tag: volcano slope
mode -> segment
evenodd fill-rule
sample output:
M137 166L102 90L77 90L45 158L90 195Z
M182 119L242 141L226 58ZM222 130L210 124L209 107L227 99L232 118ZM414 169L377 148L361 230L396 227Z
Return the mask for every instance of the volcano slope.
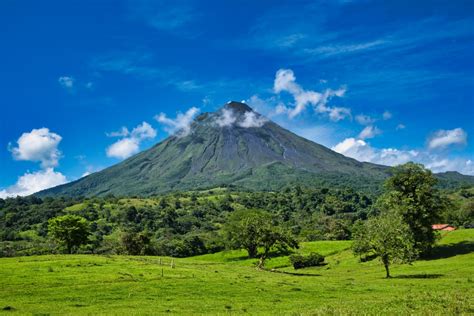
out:
M296 135L262 116L243 103L231 102L215 112L202 114L195 119L189 130L181 130L149 149L133 156L122 162L73 182L39 192L36 196L101 196L111 194L119 196L148 196L173 191L210 188L222 186L232 186L247 190L276 190L296 184L311 187L351 187L360 190L377 191L389 172L389 168L385 166L362 162L344 156L316 143ZM474 178L460 175L447 175L442 180L448 183L465 181L474 183Z

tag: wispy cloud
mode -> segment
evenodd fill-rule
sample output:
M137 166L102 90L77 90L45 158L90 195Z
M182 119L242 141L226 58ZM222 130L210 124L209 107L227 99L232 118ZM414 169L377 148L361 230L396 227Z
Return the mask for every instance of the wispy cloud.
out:
M473 83L472 76L463 68L451 67L453 55L458 60L471 60L470 49L474 32L474 20L470 18L455 19L446 15L430 16L403 16L403 23L399 19L377 23L371 20L360 22L373 9L361 4L352 4L350 14L356 17L348 17L345 7L331 2L315 4L304 2L297 9L283 5L276 5L257 20L246 38L239 38L234 45L282 59L295 67L304 67L308 71L324 71L345 82L353 89L351 95L376 101L402 96L407 101L429 100L438 97L437 91L432 88L434 83L447 87L454 86L460 88L472 89ZM379 10L391 5L373 5ZM447 88L447 92L456 90Z
M138 80L151 81L156 84L164 86L170 86L177 90L184 92L193 92L197 91L206 93L208 97L225 91L230 95L241 92L246 89L254 88L259 85L258 79L254 81L224 77L220 77L210 80L201 80L195 79L200 76L191 73L177 66L161 65L159 61L154 54L146 51L141 52L135 51L119 51L112 53L104 54L93 59L90 63L90 68L94 71L104 74L118 74L125 75Z
M363 114L358 114L360 115L356 115L355 118L356 122L362 125L367 125L372 124L377 120L367 115Z
M283 53L305 60L336 58L343 56L370 54L377 50L377 59L388 60L383 56L390 55L404 56L407 60L419 55L433 57L446 53L446 49L451 49L450 45L444 45L442 51L415 50L433 43L440 43L473 35L474 31L472 27L473 22L471 19L449 20L442 17L434 17L408 20L401 26L399 21L388 22L377 28L369 23L358 23L350 27L340 28L333 27L336 20L344 17L340 6L334 5L328 7L329 11L321 12L321 6L306 4L298 11L282 6L276 6L258 20L251 30L249 39L245 41L248 48ZM310 17L312 19L302 19L300 15ZM460 50L460 47L452 47L452 49Z
M401 123L396 126L396 130L402 130L406 128L407 127L403 124Z
M140 0L138 1L130 1L130 15L132 19L143 22L145 24L159 31L171 33L182 36L190 37L194 37L196 34L193 29L189 27L191 23L200 17L199 11L194 6L192 1L178 1L180 2L166 0L164 1Z
M373 138L378 135L382 133L382 131L378 128L376 126L370 125L368 126L367 126L360 132L358 137L361 139L366 139Z
M136 52L124 52L126 51L107 54L96 58L91 62L91 67L96 71L107 73L119 73L124 75L128 75L140 80L152 80L160 84L172 86L178 90L183 91L189 91L203 89L202 85L192 79L188 79L185 72L177 67L164 66L162 67L158 66L153 54L145 52L140 53Z
M317 56L321 58L325 57L329 57L337 55L354 53L361 52L365 52L379 48L380 48L387 44L386 40L380 39L368 42L364 42L349 44L343 44L335 45L321 46L314 48L305 48L301 51L305 54L313 56Z

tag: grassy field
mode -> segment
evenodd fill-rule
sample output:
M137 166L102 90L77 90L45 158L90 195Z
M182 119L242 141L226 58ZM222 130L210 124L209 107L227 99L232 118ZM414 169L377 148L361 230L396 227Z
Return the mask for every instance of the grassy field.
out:
M75 255L37 256L0 259L0 314L165 314L169 313L192 314L278 314L311 315L358 314L474 314L474 230L459 230L446 234L440 241L431 260L420 260L411 265L393 266L392 271L393 279L385 279L383 268L377 260L361 263L350 253L350 242L342 241L304 243L300 251L304 253L316 251L326 255L326 266L295 271L289 264L288 257L276 257L268 261L268 267L284 273L257 271L253 266L255 260L247 260L243 251L233 251L182 259L150 257Z

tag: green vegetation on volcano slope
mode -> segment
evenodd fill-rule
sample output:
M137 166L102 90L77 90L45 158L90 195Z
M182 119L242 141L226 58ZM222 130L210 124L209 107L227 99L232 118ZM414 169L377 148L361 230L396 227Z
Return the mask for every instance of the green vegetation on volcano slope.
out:
M253 110L245 104L232 102L216 112L203 114L197 117L191 126L191 132L184 137L171 136L147 150L137 154L115 165L72 182L36 193L38 197L57 196L79 197L105 196L109 194L120 196L137 196L146 197L164 193L211 188L222 186L233 187L245 191L259 191L280 190L285 187L297 184L309 188L329 187L334 188L351 188L368 193L380 192L381 184L390 174L390 167L355 160L340 154L326 147L301 137L270 121L259 127L245 128L237 125L231 126L219 126L216 122L224 110L232 111L238 120ZM474 185L474 177L462 175L455 172L439 174L440 186L456 188L463 184Z
M289 266L288 257L277 257L268 261L268 267L288 274L255 270L253 266L254 260L245 259L244 251L232 251L180 259L160 258L167 266L161 266L159 257L102 256L82 255L40 256L0 259L0 275L2 282L0 289L0 313L59 314L71 313L94 314L100 313L127 314L163 314L169 312L183 314L225 314L230 313L269 314L348 314L352 313L377 314L472 314L474 310L472 299L474 292L474 248L474 230L460 230L445 234L434 251L434 259L417 261L412 265L393 266L393 279L385 279L383 268L377 260L361 263L350 252L350 241L323 241L304 243L299 251L306 253L317 251L326 256L327 266L295 270ZM172 259L175 263L175 269L168 266Z

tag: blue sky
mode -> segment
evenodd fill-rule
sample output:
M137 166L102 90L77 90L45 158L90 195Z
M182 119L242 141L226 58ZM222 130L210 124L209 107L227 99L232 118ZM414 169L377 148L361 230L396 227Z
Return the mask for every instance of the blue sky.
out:
M186 125L196 113L216 110L229 100L243 100L263 114L296 133L357 159L391 165L412 160L423 163L434 171L456 170L466 174L474 174L473 118L474 114L474 1L210 1L19 1L7 0L0 3L1 72L0 179L0 196L31 193L49 186L73 180L116 163L136 152L148 148Z

